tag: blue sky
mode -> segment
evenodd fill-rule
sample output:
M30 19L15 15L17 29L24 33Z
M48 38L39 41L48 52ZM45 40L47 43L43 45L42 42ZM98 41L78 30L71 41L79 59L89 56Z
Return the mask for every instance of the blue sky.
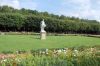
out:
M23 8L35 10L42 11L44 11L42 12L46 11L50 13L52 13L60 15L62 14L66 16L73 16L81 18L90 19L94 19L100 21L100 0L0 0L0 5L3 6L1 5L6 5L11 6L18 9Z

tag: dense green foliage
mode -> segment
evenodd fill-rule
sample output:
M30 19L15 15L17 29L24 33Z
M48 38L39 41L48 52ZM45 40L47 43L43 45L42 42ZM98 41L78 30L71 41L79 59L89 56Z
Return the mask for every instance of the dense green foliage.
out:
M19 10L17 9L15 9L11 7L6 6L2 6L1 8L0 6L0 31L30 31L39 32L40 30L40 23L42 19L44 19L47 25L46 30L46 31L51 32L67 33L85 33L96 34L100 34L100 23L95 20L79 19L80 18L71 17L67 17L63 15L59 16L58 15L50 14L47 12L39 12L35 10L31 10L25 9L23 8Z

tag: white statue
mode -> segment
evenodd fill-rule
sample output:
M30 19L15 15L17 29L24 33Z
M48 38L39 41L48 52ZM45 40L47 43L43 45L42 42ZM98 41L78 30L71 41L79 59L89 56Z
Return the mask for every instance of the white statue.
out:
M44 21L44 18L41 22L41 32L47 32L43 29L47 26L46 25Z

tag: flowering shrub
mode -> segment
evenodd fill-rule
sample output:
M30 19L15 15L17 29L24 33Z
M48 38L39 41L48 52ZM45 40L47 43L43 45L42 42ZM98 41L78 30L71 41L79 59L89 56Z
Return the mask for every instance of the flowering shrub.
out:
M6 55L1 58L0 59L0 66L100 66L100 50L96 48L86 48L81 50L77 49L73 48L75 49L67 48L63 48L65 49L49 49L35 50L36 51L32 50L31 50L30 54L29 52L20 54L16 54L12 55L14 54L7 56L9 55Z

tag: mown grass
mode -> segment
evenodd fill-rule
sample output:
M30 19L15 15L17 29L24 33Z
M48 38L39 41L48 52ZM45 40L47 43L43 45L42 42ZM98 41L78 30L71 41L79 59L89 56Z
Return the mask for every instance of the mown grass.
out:
M34 49L49 48L57 48L72 47L87 46L89 46L100 45L100 38L92 37L78 36L47 36L47 39L45 40L40 40L40 39L39 35L34 36L36 35L0 35L0 52L5 51L12 50L10 51L23 50L29 50Z

